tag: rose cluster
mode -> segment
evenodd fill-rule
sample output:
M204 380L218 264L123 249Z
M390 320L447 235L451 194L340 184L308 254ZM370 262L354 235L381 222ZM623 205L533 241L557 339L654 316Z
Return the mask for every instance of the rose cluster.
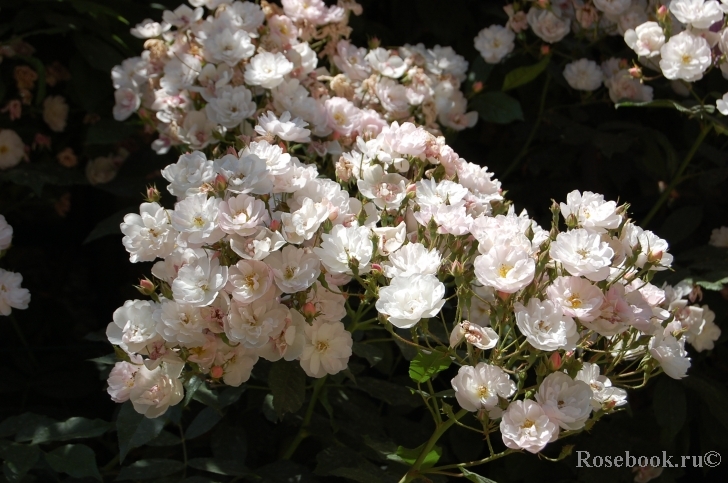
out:
M438 133L443 127L459 130L474 125L477 114L466 112L467 102L459 88L469 64L449 47L407 46L393 50L374 46L369 50L353 46L347 39L351 29L347 26L349 13L361 14L361 6L350 0L341 0L338 5L327 7L322 0L284 0L281 7L264 1L259 4L247 1L213 0L192 0L190 6L182 5L173 11L165 11L161 24L149 19L132 29L132 35L146 39L143 55L127 59L112 71L116 101L114 117L123 121L136 111L149 129L160 133L152 147L160 154L179 144L195 151L220 146L220 153L240 135L251 135L255 119L269 111L280 117L286 111L297 126L308 125L315 142L310 146L318 153L340 154L343 147L354 143L358 135L374 137L391 121L412 121ZM328 59L328 67L319 63L321 57ZM306 135L300 142L312 140Z
M590 418L594 419L626 403L625 387L644 382L659 368L672 378L682 378L691 364L684 346L687 340L699 350L711 347L719 332L712 322L714 315L706 308L687 306L682 289L659 288L649 283L654 272L667 269L672 261L666 242L649 231L641 229L625 217L625 208L594 193L574 191L567 196L566 202L553 206L554 224L548 233L522 214L519 218L512 213L476 220L471 229L477 251L471 266L481 291L466 293L478 306L479 317L460 322L452 331L449 345L454 348L466 343L468 350L457 355L462 365L452 381L460 407L477 414L486 424L498 419L504 443L510 448L539 452L547 443L559 438L560 430L580 431ZM568 229L559 231L559 215ZM527 372L534 367L536 375Z
M153 300L130 300L115 312L106 332L110 341L128 354L128 360L117 363L109 378L109 392L115 401L131 400L137 411L156 418L182 399L181 371L186 367L215 381L236 386L247 380L257 359L298 361L308 376L321 377L344 370L351 354L352 338L342 322L347 314L342 286L354 279L369 290L369 303L380 276L392 281L380 290L377 308L397 326L414 326L421 318L435 316L443 304L444 287L435 275L442 259L433 239L427 247L417 242L419 229L430 227L436 233L466 233L474 217L491 214L490 201L500 201L499 185L485 169L463 161L445 144L443 139L409 123L386 125L375 139L358 138L357 150L343 155L336 167L342 183L357 183L359 196L354 198L334 180L319 178L315 165L305 165L282 148L287 130L277 128L270 115L262 115L258 129L281 141L281 146L262 139L212 160L199 151L188 153L162 171L170 192L179 199L172 211L161 207L154 189L138 214L128 214L122 224L123 241L132 262L157 260L152 269L154 280L143 280L139 288ZM433 169L443 180L421 179L426 168ZM463 185L443 179L457 176L468 182Z
M9 316L13 309L23 310L28 308L30 300L30 295L29 291L21 286L23 278L21 274L8 271L0 268L0 316ZM0 258L2 258L7 250L11 245L13 233L13 229L7 222L4 216L0 214Z

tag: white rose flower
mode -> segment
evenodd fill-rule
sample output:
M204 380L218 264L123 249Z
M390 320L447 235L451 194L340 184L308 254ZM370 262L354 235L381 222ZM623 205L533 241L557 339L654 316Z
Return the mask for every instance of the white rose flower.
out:
M221 344L222 349L217 352L215 357L214 364L223 368L223 374L222 378L224 383L230 386L237 387L248 380L250 378L253 366L257 363L259 357L255 351L247 348L242 344L232 347L225 344Z
M270 221L270 216L267 210L264 202L246 194L240 194L220 202L218 206L218 222L222 231L229 234L236 234L242 236L249 236L257 233L260 225L268 224Z
M611 263L614 252L610 246L601 240L601 235L582 229L576 229L565 232L557 234L556 240L551 243L549 253L553 260L560 263L572 276L584 276L594 282L604 280L609 276Z
M205 244L212 244L220 240L224 235L217 222L219 213L218 205L221 200L215 197L208 198L205 192L189 196L175 205L175 209L171 213L171 223L174 229L179 232L178 243L182 246L192 245L201 246Z
M0 268L0 315L7 316L11 314L12 308L20 310L27 309L30 301L30 294L28 290L20 286L23 279L21 274L7 271Z
M603 75L601 70L597 63L587 59L583 58L566 65L563 72L564 77L569 85L576 90L589 91L593 91L599 88L602 84Z
M515 383L500 367L482 362L474 366L461 366L457 374L451 381L458 403L462 408L472 412L476 412L483 409L497 414L491 414L492 418L498 417L500 408L497 408L499 397L506 399L512 396L517 388ZM493 411L496 407L498 411Z
M128 300L113 313L113 322L108 324L106 334L110 343L119 346L127 352L134 353L142 352L150 344L161 339L156 330L156 323L152 317L158 305L153 302L138 300Z
M282 250L271 253L266 259L266 262L270 267L273 273L276 284L280 290L286 293L294 293L305 290L314 284L320 273L320 259L316 255L305 249L300 249L290 245L286 245Z
M486 253L475 258L474 267L476 277L481 284L491 286L499 291L507 293L514 293L531 283L535 273L535 262L527 252L516 247L506 246L495 246Z
M278 337L285 328L286 321L291 316L288 308L274 299L270 300L259 299L249 304L232 303L229 315L225 320L225 333L231 341L240 343L249 348L258 348L268 344L271 337Z
M684 347L685 343L684 337L678 340L672 334L665 334L659 330L649 341L648 348L651 356L658 362L665 373L673 379L681 379L687 375L687 371L691 365L691 361Z
M163 299L161 303L153 313L153 318L156 323L156 330L171 346L178 345L185 347L191 348L203 346L207 341L204 331L208 328L208 324L203 318L199 307L185 304L181 304L169 299Z
M228 276L228 267L220 265L219 259L214 259L204 256L180 267L177 276L172 283L173 298L180 303L189 304L197 306L206 306L211 304L227 282Z
M317 54L310 46L307 42L302 42L292 46L291 49L286 52L287 57L294 65L295 72L297 77L304 76L312 72L316 69L318 62Z
M187 195L196 193L203 184L212 182L216 176L213 161L207 159L205 154L200 151L194 151L191 153L182 154L178 159L177 163L166 166L162 171L162 176L170 183L167 187L168 191L173 195L179 197L183 197Z
M286 243L283 237L278 232L274 232L264 227L259 227L257 232L252 236L244 238L232 236L230 242L231 249L242 258L250 260L263 260L271 253L276 251L283 247Z
M335 374L345 369L352 352L353 339L351 335L341 322L326 322L315 320L313 324L304 326L305 344L300 360L301 366L309 377L321 378L327 374Z
M268 194L272 191L273 184L268 174L266 162L253 153L247 154L243 152L239 157L232 154L227 154L221 158L214 161L214 165L217 171L225 177L228 184L227 188L229 192L238 193Z
M114 94L115 100L115 104L113 108L113 118L118 121L123 121L129 118L132 114L138 110L141 104L141 98L135 90L127 87L123 87L116 90Z
M235 30L225 29L221 32L207 32L201 40L203 54L206 60L213 63L224 63L232 67L239 63L242 60L251 57L255 52L255 45L252 44L250 35L245 30Z
M611 100L616 103L620 101L627 100L641 102L648 102L653 100L653 88L642 83L630 74L628 69L618 70L612 77L605 80L605 85L609 90L609 95Z
M685 24L688 24L695 28L702 29L706 29L710 27L714 24L723 20L723 12L718 1L712 0L672 0L669 4L669 9L676 19Z
M91 185L105 184L113 180L117 174L119 169L119 164L116 159L110 155L108 156L100 156L88 162L85 168L85 174L87 179Z
M13 228L7 222L4 216L0 214L0 251L5 250L11 246L12 239L13 233Z
M574 276L568 277L562 276L555 279L551 285L547 287L547 296L556 306L560 307L564 315L571 317L578 318L582 321L590 321L599 316L604 297L600 289L584 278Z
M142 366L142 358L139 356L132 356L132 362L121 361L117 362L111 370L107 379L107 392L115 403L122 403L129 400L131 389L134 387L136 374Z
M134 377L134 385L131 390L129 396L135 410L149 418L157 418L166 412L168 408L181 402L184 396L183 384L179 377L184 366L183 362L177 363L164 362L151 371L142 365Z
M306 337L304 331L308 324L303 316L296 310L290 309L290 317L285 320L284 326L279 334L270 336L268 343L257 349L256 352L265 359L274 362L282 358L285 360L290 361L300 358L306 343Z
M353 81L361 81L368 77L371 70L370 66L365 59L367 52L366 48L358 48L354 46L347 40L341 39L336 46L336 54L333 58L334 62L338 69L344 73L347 77Z
M255 128L255 131L264 136L268 134L279 137L281 140L302 143L309 143L311 131L305 127L309 124L298 117L291 119L291 113L286 111L281 114L279 119L271 110L265 114L261 114L258 120L258 124Z
M372 232L378 237L378 252L384 256L388 256L399 249L403 244L406 238L406 225L403 220L397 226L377 227L372 228Z
M716 100L716 106L719 112L725 116L728 116L728 93L725 93L721 99Z
M245 72L244 76L246 84L260 86L267 89L273 89L282 83L285 75L289 74L295 66L281 53L260 52L253 57L245 68Z
M510 53L511 53L515 45L515 34L508 28L498 25L492 25L489 27L482 29L474 39L475 47L487 63L494 64L498 63Z
M618 229L623 218L616 212L617 208L615 201L605 201L603 195L597 194L587 191L582 193L575 189L567 195L566 202L560 204L561 213L567 225L571 226L575 225L578 227L594 233L603 233L610 229Z
M208 118L212 121L230 129L236 128L246 119L252 116L256 110L256 105L252 98L252 92L243 86L224 86L216 91L215 97L210 98L208 103L205 107L205 111Z
M228 281L226 287L226 291L232 295L233 299L243 304L249 304L262 297L267 293L272 286L273 282L273 277L267 264L261 261L249 260L240 260L235 265L228 267Z
M22 160L25 154L25 147L22 140L15 131L8 129L2 129L0 132L0 170L14 167Z
M145 39L157 37L171 28L170 24L166 22L159 23L147 18L133 28L130 29L130 33L135 37L141 39Z
M634 30L630 29L625 32L624 37L626 44L640 56L650 58L657 57L660 53L660 48L664 45L666 38L663 30L657 22L650 21L637 26Z
M329 234L323 234L321 245L313 250L320 258L322 263L329 272L353 275L352 265L356 265L358 273L362 274L370 271L370 261L373 254L373 244L371 239L372 233L370 229L364 226L359 227L355 226L346 227L342 225L336 225Z
M706 350L713 350L714 344L719 338L721 334L721 330L715 322L716 314L706 304L702 307L702 317L699 323L693 324L686 334L686 340L699 352Z
M722 226L723 227L713 229L711 233L710 239L708 243L713 246L718 247L728 247L728 227ZM2 242L0 242L0 247L2 247ZM0 239L2 238L0 235Z
M416 274L436 274L441 264L441 257L440 252L436 249L427 250L425 246L420 243L409 243L393 253L389 255L388 262L383 262L382 267L386 277L391 278L398 276L404 277Z
M405 277L396 277L391 280L390 285L379 289L379 297L375 305L377 310L381 313L388 316L390 323L399 328L410 328L417 324L421 318L435 317L444 304L445 286L432 274L422 275L418 274Z
M637 237L637 241L640 247L640 252L635 263L637 267L641 268L648 263L654 264L650 268L650 270L660 271L665 270L671 266L674 256L667 253L668 245L667 241L659 237L649 230L641 230Z
M321 225L329 216L329 212L326 206L322 203L316 203L310 198L305 198L300 209L296 210L291 213L281 213L282 233L284 237L289 243L298 244L302 243L306 240L310 240L316 233Z
M328 126L340 134L346 136L350 136L359 130L360 126L361 110L348 100L340 97L334 97L324 101L324 105L326 110Z
M548 417L562 428L568 430L577 430L582 428L592 412L591 402L593 395L591 387L585 382L573 379L563 372L554 372L544 378L535 397Z
M568 19L562 19L550 10L541 9L536 7L531 7L527 14L527 20L533 31L538 37L548 43L554 43L563 39L570 31L570 23Z
M523 449L532 453L538 453L549 443L558 440L559 426L551 421L539 404L531 400L518 400L510 403L503 415L500 425L500 430L504 444L511 449Z
M370 50L368 54L364 57L372 68L383 75L394 79L398 79L407 71L408 65L400 56L391 53L387 50L378 46L377 48Z
M49 96L45 98L43 105L43 119L53 132L61 132L65 130L69 109L69 107L65 100L62 96Z
M586 362L585 361L575 377L575 380L582 381L588 384L594 393L591 402L593 410L599 410L606 406L610 408L622 406L627 403L627 395L626 390L612 386L611 380L607 377L600 374L600 369L599 365Z
M178 7L173 11L165 10L163 13L163 20L179 29L184 29L201 19L204 13L204 9L200 7L193 9L188 6L183 4Z
M527 307L517 302L514 307L517 325L522 334L526 336L528 342L537 349L545 351L555 351L561 349L568 351L573 350L579 338L576 325L572 318L564 315L561 309L549 300L542 301L536 298L530 298Z
M687 30L671 37L660 49L661 58L659 64L664 76L668 79L681 79L689 82L693 82L702 79L704 73L712 63L712 55L710 46L705 39Z
M361 178L357 182L357 186L361 194L367 198L372 200L379 209L398 209L405 198L408 179L396 173L386 173L381 165L376 165L369 169L365 170Z
M490 327L478 325L467 320L465 320L456 325L451 332L449 340L450 347L457 347L464 339L468 343L482 350L492 349L497 344L499 337L497 333Z
M140 208L140 214L131 213L126 215L120 226L121 230L124 235L122 242L130 256L131 263L153 261L157 258L166 258L175 248L177 233L171 225L168 211L155 202L152 203L141 203Z

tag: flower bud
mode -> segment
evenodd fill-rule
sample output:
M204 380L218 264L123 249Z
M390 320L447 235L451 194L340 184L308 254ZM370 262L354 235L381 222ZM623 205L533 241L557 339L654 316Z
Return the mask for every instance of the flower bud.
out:
M141 279L138 286L136 286L137 290L144 295L149 296L156 296L156 285L146 277L143 279Z
M661 23L665 21L669 14L668 9L666 5L662 5L657 9L656 13L656 17L659 23Z
M473 84L472 89L474 93L478 93L482 91L484 87L484 86L483 82L479 81L478 81Z
M314 304L310 302L308 302L303 305L302 310L303 315L308 319L312 319L316 316L317 310Z
M553 352L549 358L549 364L548 364L551 371L558 371L560 368L562 364L562 360L561 356L559 352Z
M542 56L546 56L550 54L550 46L545 44L540 47L540 52Z
M216 379L217 379L221 378L224 374L224 369L220 366L213 366L210 371L210 376Z
M641 79L643 76L641 68L638 66L632 66L628 71L630 75L631 76L636 79Z
M145 201L150 202L148 203L158 202L161 198L161 194L154 184L153 186L148 186L146 192L146 197Z
M377 48L380 46L381 42L377 37L372 37L369 41L369 49L372 50Z
M269 229L272 231L278 231L281 226L281 222L278 220L272 220L269 226Z

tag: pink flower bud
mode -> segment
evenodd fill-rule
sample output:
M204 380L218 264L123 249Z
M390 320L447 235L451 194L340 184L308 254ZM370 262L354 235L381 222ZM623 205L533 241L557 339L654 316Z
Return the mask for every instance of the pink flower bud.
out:
M657 9L656 16L658 21L663 22L667 18L668 14L668 10L667 6L663 5L662 5Z
M307 318L312 318L316 316L317 310L314 304L310 302L305 303L302 308L303 315Z
M213 366L210 371L210 374L212 378L218 379L222 377L224 373L224 369L220 366Z
M155 284L148 279L146 278L140 280L139 286L143 289L150 292L154 292L155 288Z
M161 198L161 194L157 188L153 185L147 187L146 196L146 200L151 203L154 202L158 202Z
M233 146L229 146L227 149L225 154L228 154L233 155L237 157L238 156L236 151Z
M632 66L628 71L631 76L636 79L641 79L642 77L642 73L641 68L637 66Z
M281 225L281 222L278 220L272 220L269 226L269 229L272 231L278 231Z
M551 370L555 371L559 370L562 365L562 360L561 356L559 352L553 352L549 358L549 365Z
M474 83L472 89L474 93L478 93L482 91L484 86L483 83L484 82L478 81Z
M550 54L550 46L545 44L540 47L540 52L542 56L546 56Z

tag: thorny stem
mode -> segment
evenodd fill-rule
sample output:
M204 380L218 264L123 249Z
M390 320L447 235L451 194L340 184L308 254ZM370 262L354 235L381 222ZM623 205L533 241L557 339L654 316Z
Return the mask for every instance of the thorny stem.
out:
M678 169L669 185L662 193L660 197L646 217L642 221L640 225L645 229L668 198L677 185L682 181L682 175L690 163L695 154L709 132L712 128L712 124L706 123Z
M526 155L531 144L540 126L543 116L546 99L551 76L547 75L544 84L540 102L538 115L526 142L518 154L514 159L500 178L501 180L505 180L518 166L522 158Z
M314 385L313 392L301 426L293 441L282 456L282 460L289 460L295 452L302 441L309 436L308 429L316 403L326 380L326 375L323 378L317 379Z
M420 474L420 467L441 436L459 419L463 417L467 412L466 410L462 409L448 420L437 424L435 430L426 444L415 462L408 472L400 479L399 483L408 483L417 478ZM446 468L432 468L431 471L438 471Z

